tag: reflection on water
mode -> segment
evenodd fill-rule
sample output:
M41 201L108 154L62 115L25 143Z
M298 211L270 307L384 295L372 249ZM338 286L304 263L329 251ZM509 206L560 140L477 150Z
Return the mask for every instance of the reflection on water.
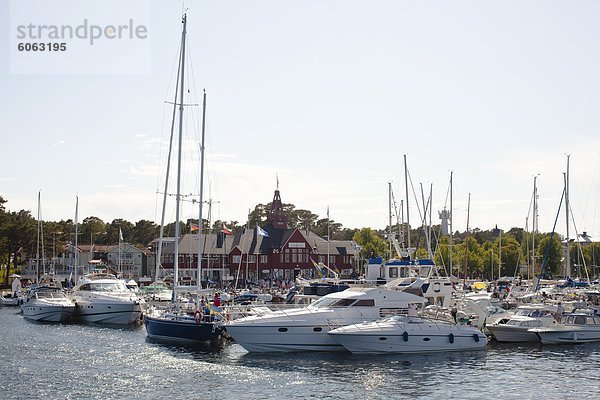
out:
M483 397L568 399L596 398L600 387L596 369L600 359L600 344L592 343L573 346L543 346L539 344L501 344L493 342L483 351L418 355L353 355L346 353L249 354L237 344L187 346L165 343L148 339L143 326L111 327L97 325L37 323L25 320L14 308L0 308L0 349L2 356L0 367L0 397L10 399L82 398L99 399L188 399L192 398L215 399L282 398L375 399L419 398L424 399L479 399Z

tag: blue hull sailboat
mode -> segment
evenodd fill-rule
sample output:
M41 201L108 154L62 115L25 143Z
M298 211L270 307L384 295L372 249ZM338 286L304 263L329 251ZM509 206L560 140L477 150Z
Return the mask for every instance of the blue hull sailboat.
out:
M182 304L178 304L177 289L178 282L179 244L180 233L179 220L181 192L180 188L181 178L181 149L183 125L185 51L186 25L187 19L184 13L182 23L183 23L179 72L180 81L178 91L176 89L176 98L179 93L179 108L179 144L175 217L174 264L173 295L171 307L167 309L158 308L148 310L144 317L144 324L149 338L172 342L191 343L204 343L220 339L222 331L219 322L220 315L210 312L203 312L199 303L195 312L191 313ZM169 168L168 163L165 185L165 191L163 195L163 209L159 242L156 259L157 267L157 279L161 260L161 253L164 224L165 206L167 195ZM199 235L202 231L202 193L203 157L201 163ZM203 113L202 136L201 151L203 156L204 143L204 112ZM198 288L201 289L201 274L198 270ZM206 98L205 92L203 106L205 112ZM198 267L201 268L201 260L199 256Z
M145 315L144 322L148 337L153 339L190 343L202 343L219 339L222 333L222 329L213 322L198 321L193 316L164 313L156 317Z

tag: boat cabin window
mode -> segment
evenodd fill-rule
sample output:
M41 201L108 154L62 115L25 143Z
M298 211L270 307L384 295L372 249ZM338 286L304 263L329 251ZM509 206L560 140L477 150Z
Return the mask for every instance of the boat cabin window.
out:
M585 325L585 317L583 316L575 316L573 323L579 325Z
M371 307L375 306L375 302L374 299L362 299L364 300L359 300L355 302L352 306L354 307L359 306L366 306Z
M339 300L332 304L331 307L346 307L350 306L358 300L354 299L339 299Z
M333 298L325 296L315 301L308 306L314 308L340 307L346 307L357 301L357 299L347 298L341 299L337 298Z
M81 285L79 289L80 290L91 290L90 284L88 283Z
M586 321L587 325L596 325L597 323L597 319L592 316L590 316L586 318Z
M540 317L544 314L539 310L533 310L535 311L531 312L530 316L535 318Z
M398 267L390 267L388 271L389 275L389 278L398 278Z

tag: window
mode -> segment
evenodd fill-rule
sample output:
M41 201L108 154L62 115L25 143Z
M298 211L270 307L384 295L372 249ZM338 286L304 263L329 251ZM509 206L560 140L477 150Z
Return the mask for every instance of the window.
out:
M232 256L232 262L235 264L239 264L241 260L241 256L239 255L236 255Z
M389 278L397 278L398 276L398 268L396 267L390 267L389 270Z
M263 264L267 264L268 262L268 255L260 255L260 263Z
M375 304L374 299L366 299L362 300L358 300L355 304L354 302L353 306L367 306L371 307L375 306Z

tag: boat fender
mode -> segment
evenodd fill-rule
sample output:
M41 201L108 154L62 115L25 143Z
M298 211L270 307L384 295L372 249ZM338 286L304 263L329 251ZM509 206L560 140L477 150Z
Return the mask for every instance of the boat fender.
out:
M449 341L452 345L454 342L454 335L455 334L451 333L449 335Z
M200 309L197 309L194 314L194 318L197 324L201 322L203 317L202 312Z
M408 340L409 335L407 331L405 331L402 335L404 341L407 342Z
M477 334L473 334L473 337L475 342L479 342L480 340L479 335Z

